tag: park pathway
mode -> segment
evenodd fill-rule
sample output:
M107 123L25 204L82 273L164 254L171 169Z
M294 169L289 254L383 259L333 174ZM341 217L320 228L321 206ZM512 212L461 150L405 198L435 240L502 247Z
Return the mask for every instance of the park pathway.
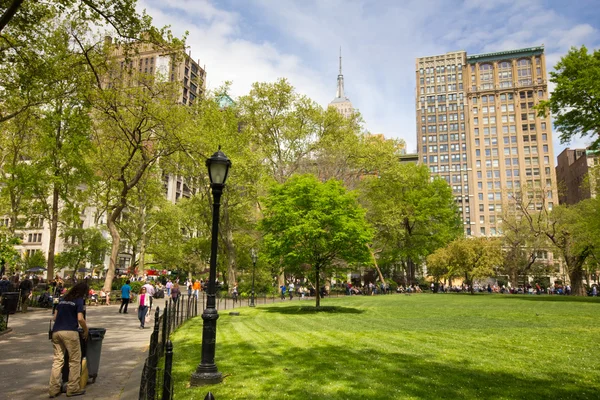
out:
M128 314L118 314L118 306L87 306L87 320L89 327L101 327L107 329L103 344L99 372L96 382L88 385L85 399L136 399L138 395L141 372L146 355L152 328L140 330L135 303L129 309ZM48 338L48 327L51 316L51 310L35 310L24 314L19 313L10 316L9 326L13 331L0 337L0 398L13 400L28 399L47 399L49 375L52 363L52 345ZM162 308L164 301L158 300L156 304Z

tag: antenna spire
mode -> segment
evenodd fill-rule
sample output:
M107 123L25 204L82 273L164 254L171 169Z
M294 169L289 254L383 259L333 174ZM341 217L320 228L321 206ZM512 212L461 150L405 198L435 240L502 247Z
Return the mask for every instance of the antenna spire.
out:
M341 47L340 45L339 66L339 72L337 80L337 90L336 97L339 98L344 98L344 83L342 71L342 62Z

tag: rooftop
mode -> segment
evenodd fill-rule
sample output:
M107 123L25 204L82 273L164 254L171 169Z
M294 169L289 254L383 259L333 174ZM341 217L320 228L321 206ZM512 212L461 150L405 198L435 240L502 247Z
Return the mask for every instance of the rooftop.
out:
M543 54L544 50L544 45L540 46L518 49L509 50L497 52L489 53L476 54L467 56L467 63L472 64L479 62L500 60L510 58L525 57L535 55L539 55Z

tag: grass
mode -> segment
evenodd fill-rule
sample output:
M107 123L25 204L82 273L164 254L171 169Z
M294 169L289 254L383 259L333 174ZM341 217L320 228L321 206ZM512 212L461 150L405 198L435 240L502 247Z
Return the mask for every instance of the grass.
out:
M225 310L220 315L217 330L216 363L225 378L222 384L198 388L189 388L190 376L200 362L202 318L191 319L173 335L174 359L175 399L202 399L210 390L217 400L234 399L419 399L426 398L463 399L600 399L600 359L597 352L600 341L600 303L597 299L550 296L422 294L418 295L362 296L324 300L325 312L314 312L309 301L297 301L240 309L240 316L230 316Z

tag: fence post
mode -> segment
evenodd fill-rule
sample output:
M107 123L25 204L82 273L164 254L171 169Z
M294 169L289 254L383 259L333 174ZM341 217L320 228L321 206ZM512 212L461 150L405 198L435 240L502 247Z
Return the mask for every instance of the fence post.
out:
M198 299L196 298L195 303L194 316L195 318L198 314Z
M173 346L172 342L168 339L166 346L165 361L163 382L162 395L162 400L171 400L173 395L172 391L173 387L172 376L173 352Z
M165 306L163 310L162 323L162 342L161 346L163 351L164 352L166 348L166 344L168 336L167 326L168 310L168 306L167 308L165 303Z
M153 332L151 338L149 353L150 366L149 370L148 379L147 394L148 398L153 399L155 398L156 388L156 378L158 362L158 350L157 348L158 344L159 322L159 307L156 307L154 326Z

